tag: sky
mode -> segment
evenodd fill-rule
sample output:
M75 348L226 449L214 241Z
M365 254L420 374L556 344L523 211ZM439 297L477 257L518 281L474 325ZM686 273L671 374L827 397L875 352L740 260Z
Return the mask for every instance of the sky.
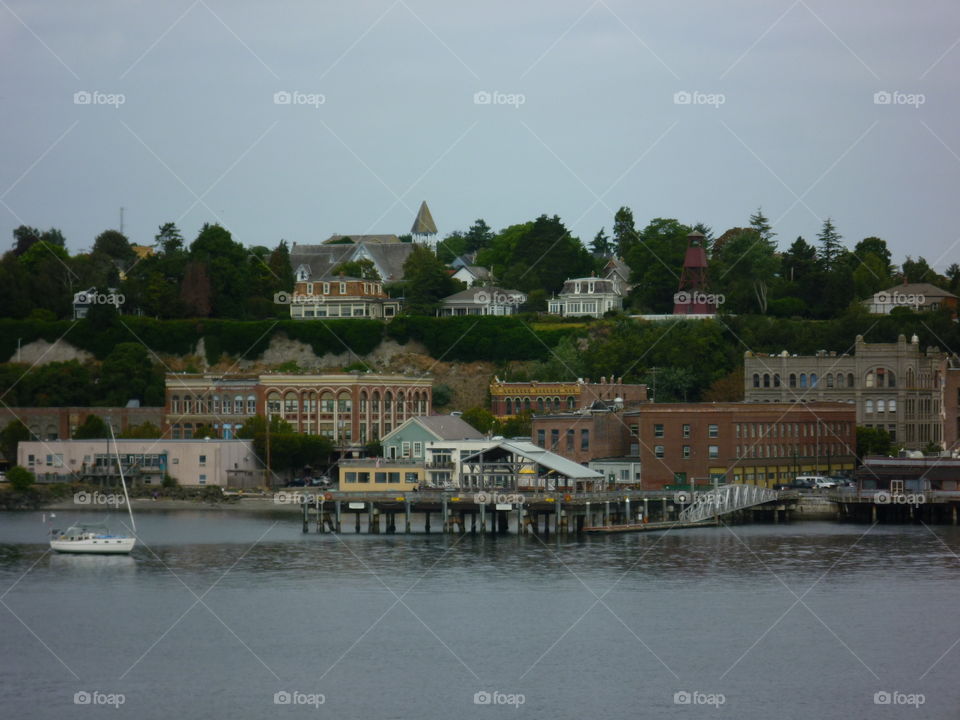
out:
M947 0L831 3L821 0L644 1L604 0L456 3L433 0L368 0L266 3L243 0L100 1L96 2L0 0L0 232L12 243L12 230L21 224L62 229L72 253L90 248L100 231L121 226L132 242L150 245L159 225L173 220L191 241L205 222L220 222L245 246L320 242L331 234L408 233L421 200L427 200L441 236L482 218L495 229L556 213L585 244L626 204L641 227L656 216L708 224L716 234L748 223L751 212L762 206L784 249L800 234L811 241L830 216L849 247L868 235L885 238L896 260L923 255L939 272L960 259L960 225L955 221L960 168L957 77L960 69L960 4Z

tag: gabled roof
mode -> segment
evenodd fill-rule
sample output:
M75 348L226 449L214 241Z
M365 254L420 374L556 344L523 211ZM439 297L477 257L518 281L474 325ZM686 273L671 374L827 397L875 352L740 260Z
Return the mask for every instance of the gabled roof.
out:
M450 415L434 415L430 416L417 416L409 419L385 436L382 440L386 440L412 423L418 424L438 440L449 440L482 439L486 436L458 416Z
M431 235L437 233L437 228L425 200L420 206L420 207L411 229L411 233L417 235Z
M477 279L487 279L491 277L491 271L486 267L474 265L470 265L466 266L462 266L457 272L464 270Z
M891 287L876 294L885 294L889 295L896 294L901 294L922 295L926 298L933 297L939 298L946 297L951 297L956 298L957 296L950 292L937 287L929 283L906 283Z
M414 248L412 243L363 242L358 244L306 245L294 244L290 251L291 266L296 272L302 265L308 268L311 281L331 275L333 268L344 262L366 258L372 260L384 282L394 282L403 279L403 264Z
M612 257L607 263L604 268L605 276L609 278L612 273L618 273L625 281L629 281L631 273L631 268L620 258L616 257Z
M481 452L485 456L498 449L505 453L513 454L527 459L570 479L595 479L602 478L603 474L577 463L562 456L525 441L506 440L499 443L494 447ZM464 463L478 457L481 453L479 452L462 459Z

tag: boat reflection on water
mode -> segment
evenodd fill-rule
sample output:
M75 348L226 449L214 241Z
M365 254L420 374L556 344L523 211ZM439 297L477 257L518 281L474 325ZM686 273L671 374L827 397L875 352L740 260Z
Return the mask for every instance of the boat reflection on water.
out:
M127 572L136 571L137 565L135 558L129 555L100 555L69 553L51 553L49 559L49 568L60 571L64 571L73 569L87 573L91 571L106 572Z

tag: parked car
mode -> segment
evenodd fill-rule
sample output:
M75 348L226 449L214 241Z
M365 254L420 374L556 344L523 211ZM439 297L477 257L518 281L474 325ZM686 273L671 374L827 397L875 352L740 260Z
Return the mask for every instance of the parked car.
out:
M798 476L795 480L795 482L802 482L806 483L808 487L819 489L832 489L837 487L837 482L833 479L825 476L813 475L807 476Z
M325 476L318 476L310 479L309 484L312 487L328 488L332 486L332 483L329 477Z

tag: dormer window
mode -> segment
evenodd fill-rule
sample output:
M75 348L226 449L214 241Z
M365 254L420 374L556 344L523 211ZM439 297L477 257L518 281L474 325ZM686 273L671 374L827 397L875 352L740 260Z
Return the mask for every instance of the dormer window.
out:
M588 292L590 293L594 293L595 289L595 286L593 282L591 282L589 283Z
M575 288L575 293L581 293L581 285L580 283L576 283Z

